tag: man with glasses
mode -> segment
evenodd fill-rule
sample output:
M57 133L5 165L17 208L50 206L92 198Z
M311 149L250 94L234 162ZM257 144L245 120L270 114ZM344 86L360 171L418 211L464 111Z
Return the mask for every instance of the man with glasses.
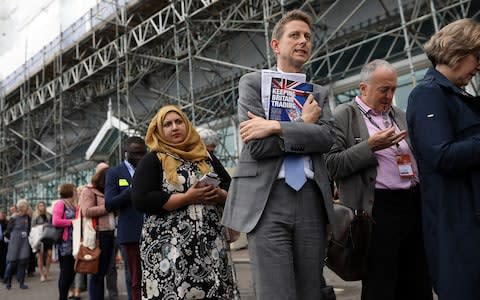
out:
M353 101L337 106L335 113L337 141L326 156L327 167L337 186L341 202L354 209L366 211L373 218L368 259L368 272L362 283L362 300L406 299L432 300L431 286L426 266L422 235L420 209L420 191L418 187L417 167L407 137L405 112L392 105L393 98L397 85L397 73L393 66L384 60L374 60L363 67L360 74L359 95Z

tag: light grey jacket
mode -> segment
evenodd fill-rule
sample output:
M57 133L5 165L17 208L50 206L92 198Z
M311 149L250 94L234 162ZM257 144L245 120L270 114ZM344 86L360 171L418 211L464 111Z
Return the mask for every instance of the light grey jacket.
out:
M286 153L294 153L307 155L311 156L314 172L314 179L321 191L329 220L332 227L334 226L332 196L327 172L323 156L331 147L335 139L334 127L330 124L333 120L328 102L328 94L326 88L321 88L314 96L322 108L322 116L316 125L300 122L280 122L282 128L283 136L273 135L262 139L250 141L244 145L230 186L222 220L223 224L233 229L243 232L249 232L254 229L259 220L266 205L273 183L276 179ZM240 79L239 86L238 113L240 122L248 120L247 111L265 118L265 114L261 101L261 72L247 73Z
M376 157L369 147L367 143L369 136L368 130L362 113L353 100L351 102L339 105L334 112L335 123L337 139L331 150L326 156L326 162L328 170L331 176L336 182L340 199L344 204L355 209L364 209L371 215L374 198L378 162ZM405 112L396 107L392 107L394 121L401 131L406 129L406 121ZM408 138L406 142L410 145Z

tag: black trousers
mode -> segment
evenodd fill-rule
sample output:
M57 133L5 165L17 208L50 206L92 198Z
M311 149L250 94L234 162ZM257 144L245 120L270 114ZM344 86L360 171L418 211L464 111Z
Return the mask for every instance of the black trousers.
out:
M6 261L7 249L8 245L2 240L0 242L0 278L4 278L6 267Z
M402 300L409 299L432 300L432 290L430 278L428 274L425 256L421 223L421 206L420 192L418 186L407 190L388 190L376 189L372 215L375 222L372 227L368 261L368 276L362 283L362 300Z
M73 256L69 255L63 256L59 255L60 274L58 282L59 294L59 300L68 300L68 291L70 287L74 280L75 276L74 266L75 260Z

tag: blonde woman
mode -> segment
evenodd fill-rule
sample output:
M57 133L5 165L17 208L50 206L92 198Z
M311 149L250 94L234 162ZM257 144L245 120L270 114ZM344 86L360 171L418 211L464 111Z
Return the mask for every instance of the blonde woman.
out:
M8 290L11 289L12 274L15 267L17 271L17 279L19 283L19 287L26 290L28 286L24 284L25 274L31 250L28 240L28 237L30 229L30 216L28 215L29 207L29 202L25 199L17 201L17 212L10 220L7 226L5 235L9 240L7 254L7 260L8 264L5 276L5 285Z
M37 262L40 274L40 281L43 282L47 280L49 276L49 272L52 258L52 245L44 243L41 243L39 249L36 254ZM32 217L32 227L37 226L42 226L45 224L51 224L52 220L52 215L46 211L46 205L44 201L39 201L36 206L35 210Z

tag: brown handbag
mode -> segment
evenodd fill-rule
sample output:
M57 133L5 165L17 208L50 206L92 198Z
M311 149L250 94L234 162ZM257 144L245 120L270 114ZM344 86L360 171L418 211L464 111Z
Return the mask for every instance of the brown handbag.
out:
M338 231L331 235L328 245L325 262L328 268L330 269L345 281L354 281L363 279L367 273L367 264L368 250L372 220L365 211L354 210L349 207L338 203L334 203L334 212L338 226Z
M75 261L74 269L76 273L92 274L96 274L98 273L100 258L101 248L100 250L98 238L96 241L96 246L93 250L88 247L83 245L83 219L80 208L79 215L80 219L81 237L81 241L77 255Z
M76 273L94 274L98 273L99 263L101 250L98 246L98 239L97 242L97 246L93 250L85 246L80 245L79 251L75 260L74 268Z

